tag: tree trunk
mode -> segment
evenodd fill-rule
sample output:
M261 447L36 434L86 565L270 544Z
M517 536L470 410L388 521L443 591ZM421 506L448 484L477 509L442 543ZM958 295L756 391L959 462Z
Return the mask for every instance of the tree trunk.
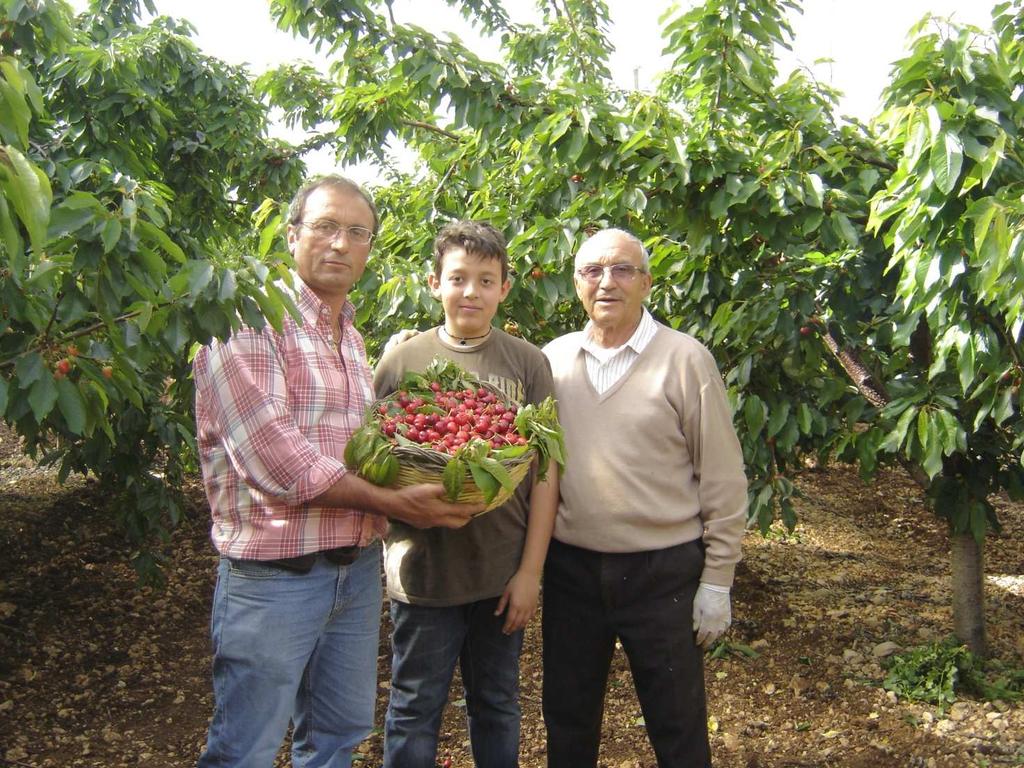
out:
M951 535L951 565L954 631L956 637L973 653L982 657L987 656L987 644L984 605L984 579L983 546L978 544L971 533ZM826 329L821 335L825 344L865 399L879 409L890 403L890 397L883 383L876 380L856 349L840 346L839 341ZM923 468L901 454L897 454L898 460L918 485L927 492L932 484ZM922 363L931 358L930 354L920 347L915 353L916 358ZM919 323L917 345L921 347L924 341Z
M956 636L972 653L984 657L987 653L987 646L984 611L984 578L983 549L969 532L951 535L951 553L954 631Z

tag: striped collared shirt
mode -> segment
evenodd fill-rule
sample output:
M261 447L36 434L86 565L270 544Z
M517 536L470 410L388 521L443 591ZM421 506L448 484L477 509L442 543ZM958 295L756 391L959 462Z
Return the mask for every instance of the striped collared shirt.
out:
M309 503L344 476L344 445L359 426L373 397L372 379L361 335L352 324L354 307L346 302L340 320L343 332L341 344L333 342L329 308L296 276L295 302L302 315L302 326L286 315L281 333L268 326L261 330L242 328L224 342L214 342L200 350L195 360L197 437L204 482L212 513L212 540L220 553L231 557L262 560L290 557L340 546L365 545L382 536L386 527L384 518L357 510L314 506Z
M657 324L645 307L640 322L630 339L621 346L611 349L598 346L592 339L592 323L588 322L584 329L584 340L581 346L586 353L586 364L588 376L598 394L603 394L623 377L657 332Z

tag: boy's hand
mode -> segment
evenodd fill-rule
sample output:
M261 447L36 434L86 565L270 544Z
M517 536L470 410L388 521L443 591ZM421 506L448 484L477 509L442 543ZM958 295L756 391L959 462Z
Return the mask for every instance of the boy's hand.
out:
M386 353L395 347L419 334L420 331L413 329L405 329L392 335L384 345L383 352Z
M502 632L507 635L524 628L535 613L539 599L540 575L536 575L519 570L509 581L499 601L495 611L496 616L507 610Z

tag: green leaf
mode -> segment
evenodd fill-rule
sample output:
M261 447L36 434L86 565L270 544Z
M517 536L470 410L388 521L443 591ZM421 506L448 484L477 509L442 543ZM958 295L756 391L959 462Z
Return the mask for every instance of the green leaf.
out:
M807 204L815 208L822 208L823 202L823 186L821 178L816 174L810 173L804 175L804 181L803 185L805 197Z
M24 97L25 91L25 82L19 71L10 60L5 57L0 62L0 69L4 77L0 81L0 104L4 104L11 123L0 121L0 136L4 137L7 142L12 144L16 143L23 148L27 148L29 128L31 120L31 111L28 103Z
M9 386L6 379L0 377L0 420L2 420L7 407Z
M911 422L917 414L918 410L915 406L908 406L902 413L894 429L887 434L885 440L879 445L879 450L894 453L898 451L905 439Z
M930 151L930 167L938 190L944 195L949 194L955 185L961 170L963 159L963 145L958 136L943 129L935 138Z
M122 230L121 222L117 219L110 219L105 223L101 236L104 253L108 253L112 251L119 241Z
M973 337L965 335L959 347L959 354L957 364L960 385L963 393L966 394L974 380L976 371L975 360L975 346Z
M849 218L844 214L838 211L835 211L829 216L836 234L848 244L855 247L859 244L859 237L857 232Z
M992 409L992 417L997 426L1002 426L1004 422L1012 416L1014 411L1013 406L1012 389L1006 388L999 392Z
M971 204L966 213L967 217L974 219L974 251L981 257L985 240L990 230L992 220L999 209L997 202L992 197L986 197Z
M234 298L237 290L237 282L234 270L226 269L222 274L217 298L221 301L229 301Z
M922 410L919 414L918 421L918 436L921 443L924 456L922 463L923 468L930 478L935 477L942 469L942 442L940 433L940 424L933 413Z
M489 504L494 499L501 487L501 485L495 477L478 463L471 460L468 464L470 472L477 487L483 494L485 503Z
M778 404L772 409L767 428L767 437L775 437L785 424L789 417L790 409L790 403L785 401Z
M456 501L462 490L466 469L465 464L459 457L452 457L447 463L442 474L442 484L446 491L447 497L449 501Z
M992 146L988 148L984 157L979 164L979 168L981 173L981 182L983 187L987 185L1000 160L1002 159L1005 153L1005 147L1007 135L1001 131Z
M137 225L142 233L157 244L160 248L175 260L182 264L186 263L187 258L183 250L175 243L170 238L165 232L151 222L139 219Z
M271 218L269 222L261 229L260 235L259 254L261 258L265 258L270 251L277 236L281 222L282 216L279 214Z
M47 372L47 368L41 356L35 352L30 352L21 356L15 364L15 371L20 387L23 389L42 378Z
M942 410L935 414L941 426L941 432L942 450L945 455L951 455L961 447L961 445L966 446L961 426L955 417L948 411Z
M765 423L766 415L766 408L762 400L756 395L748 395L744 403L744 417L749 432L752 436L756 436L761 430Z
M797 418L801 433L807 435L811 435L812 419L812 415L810 410L806 404L801 402L798 407L797 414Z
M516 484L506 468L498 461L492 458L484 457L479 462L481 467L495 478L506 490L511 491L515 489Z
M209 261L203 261L190 262L189 287L189 293L193 298L198 297L205 287L209 284L213 277L213 266Z
M57 403L68 428L73 433L79 435L84 434L86 423L86 405L78 386L66 378L57 381Z
M37 423L41 424L46 417L52 410L57 400L57 391L54 378L48 374L33 383L28 396L28 401Z
M48 177L15 148L8 146L0 148L0 188L8 198L16 213L28 231L33 250L42 254L47 238L47 229L50 218L50 211L52 200L52 192Z
M190 341L188 324L185 318L181 312L174 312L168 319L166 327L163 330L162 336L173 351L177 352L184 348L186 344Z

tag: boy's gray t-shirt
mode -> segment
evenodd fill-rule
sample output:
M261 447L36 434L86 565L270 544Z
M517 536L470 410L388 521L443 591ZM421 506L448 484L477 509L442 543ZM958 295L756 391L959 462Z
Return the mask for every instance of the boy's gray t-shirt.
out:
M528 476L504 505L481 515L459 529L436 528L420 529L391 520L385 546L385 568L389 598L403 602L431 606L451 606L499 596L519 566L525 539L531 477ZM464 347L443 341L436 327L399 345L384 355L375 369L374 384L378 398L385 397L398 389L403 374L407 371L423 371L436 356L445 357L520 403L538 403L554 392L549 363L541 351L531 344L495 328L484 342L474 347Z

